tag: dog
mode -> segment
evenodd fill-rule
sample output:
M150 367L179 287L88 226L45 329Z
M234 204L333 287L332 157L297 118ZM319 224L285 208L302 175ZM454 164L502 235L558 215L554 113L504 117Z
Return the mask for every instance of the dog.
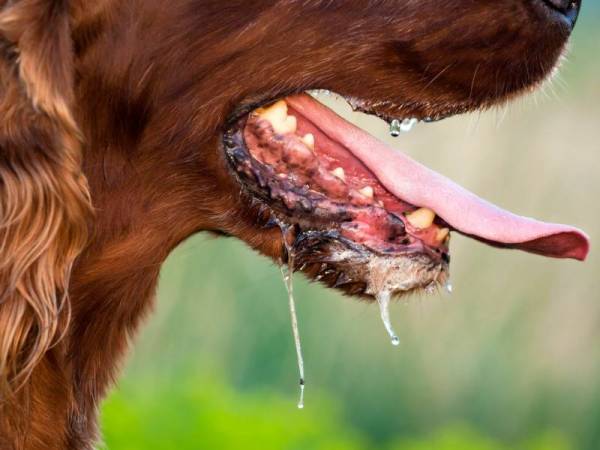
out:
M380 291L395 295L446 281L449 232L459 232L492 245L526 250L548 256L584 259L589 247L585 234L573 228L521 218L496 208L400 154L335 115L305 92L326 89L346 98L354 109L382 117L395 130L416 121L430 121L500 105L539 86L554 71L578 16L581 0L379 0L375 1L283 0L0 0L0 449L91 449L99 438L97 420L99 404L116 380L131 338L151 309L160 267L173 248L192 234L202 231L237 237L262 254L348 294L373 299Z

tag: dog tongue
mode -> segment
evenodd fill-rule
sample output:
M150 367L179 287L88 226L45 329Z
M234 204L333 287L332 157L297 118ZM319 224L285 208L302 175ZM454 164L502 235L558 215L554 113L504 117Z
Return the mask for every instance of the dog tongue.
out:
M345 147L367 167L371 170L383 186L395 196L416 206L430 208L453 228L464 234L495 246L519 249L551 257L585 260L589 250L589 240L585 233L571 226L548 223L516 215L480 198L444 176L428 168L382 142L347 121L308 95L299 95L287 99L288 103L331 138Z

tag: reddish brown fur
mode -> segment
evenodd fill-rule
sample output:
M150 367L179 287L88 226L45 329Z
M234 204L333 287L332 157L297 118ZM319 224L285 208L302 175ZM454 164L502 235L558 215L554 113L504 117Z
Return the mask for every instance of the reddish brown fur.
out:
M275 257L281 253L280 236L257 225L255 210L246 204L227 168L219 145L225 122L236 107L311 88L327 88L350 97L369 100L383 116L434 116L486 107L505 100L539 83L552 69L570 32L565 25L550 19L537 0L389 0L344 2L275 0L101 0L18 0L7 3L0 0L0 188L0 251L0 381L3 385L0 409L0 449L88 449L96 441L98 404L113 384L131 338L151 306L160 266L171 250L190 235L203 229L239 237L262 253ZM66 298L71 263L87 243L75 264ZM91 213L84 173L87 179L95 214Z

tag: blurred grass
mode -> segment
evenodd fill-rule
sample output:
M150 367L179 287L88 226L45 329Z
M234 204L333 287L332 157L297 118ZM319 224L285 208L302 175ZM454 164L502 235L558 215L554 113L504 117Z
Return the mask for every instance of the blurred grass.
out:
M160 383L148 382L136 383L135 388L124 387L125 394L114 396L106 405L106 442L117 441L120 448L132 450L178 450L184 448L234 449L247 448L260 448L265 450L294 449L352 450L364 448L360 434L344 429L338 413L327 403L320 401L319 406L323 414L306 414L291 407L288 400L266 390L242 395L228 387L220 378L203 375L188 376L172 386ZM140 386L146 387L141 394ZM132 403L140 407L132 407Z
M288 399L268 391L257 391L251 394L241 394L233 390L220 379L198 375L181 380L177 385L169 386L147 381L137 382L135 387L123 386L123 392L113 396L104 407L107 448L114 447L129 450L176 450L190 448L230 449L253 448L264 450L297 449L302 450L356 450L374 448L364 434L345 425L341 414L320 396L310 411L301 411L291 408ZM562 433L550 429L524 441L507 445L500 444L462 422L448 425L424 437L399 438L384 447L389 450L570 450L574 448Z
M587 263L547 260L528 254L493 249L457 236L452 239L454 295L418 296L393 308L393 319L403 341L400 349L390 347L375 307L344 298L297 277L298 309L308 376L306 410L296 411L296 366L284 288L277 268L236 241L196 236L177 249L162 270L156 312L139 337L119 389L107 400L102 414L106 448L115 450L188 449L275 449L500 450L598 450L600 444L600 258L594 248ZM519 212L549 220L570 222L588 231L594 244L600 240L600 56L600 18L598 4L584 3L584 12L561 76L542 92L504 110L457 118L422 127L392 143L488 199ZM382 124L364 117L361 122L379 136L388 136Z

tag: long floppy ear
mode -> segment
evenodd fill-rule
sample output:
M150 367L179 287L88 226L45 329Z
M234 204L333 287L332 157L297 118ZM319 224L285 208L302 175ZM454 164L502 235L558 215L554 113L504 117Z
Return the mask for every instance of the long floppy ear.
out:
M80 135L73 113L74 91L74 71L68 0L14 0L7 3L0 1L0 394L9 392L24 383L45 353L63 334L69 315L68 288L70 271L74 260L84 246L87 236L87 220L91 212L87 183L81 171L81 144Z

